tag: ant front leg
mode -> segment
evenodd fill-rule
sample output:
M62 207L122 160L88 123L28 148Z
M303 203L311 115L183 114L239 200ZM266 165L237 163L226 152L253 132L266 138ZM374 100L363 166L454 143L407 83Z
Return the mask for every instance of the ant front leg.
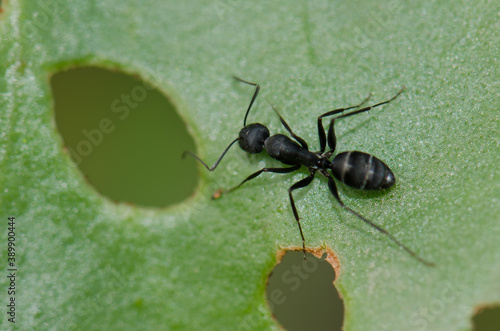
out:
M298 143L304 148L308 150L308 145L303 138L302 138L298 136L292 131L290 127L287 123L282 117L279 113L275 105L270 105L279 117L282 124L285 128Z
M245 179L239 184L236 186L225 191L224 192L226 193L231 192L235 190L241 186L246 182L255 178L264 172L281 173L281 174L290 173L299 169L300 165L295 166L286 168L264 168L252 174Z

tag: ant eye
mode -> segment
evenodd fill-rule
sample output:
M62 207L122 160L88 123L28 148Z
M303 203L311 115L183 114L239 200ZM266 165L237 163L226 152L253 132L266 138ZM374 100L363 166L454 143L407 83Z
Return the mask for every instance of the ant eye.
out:
M249 153L256 154L262 152L264 148L264 143L268 137L269 138L270 134L269 130L263 125L259 123L254 123L244 127L239 134L239 144L241 148L245 151Z

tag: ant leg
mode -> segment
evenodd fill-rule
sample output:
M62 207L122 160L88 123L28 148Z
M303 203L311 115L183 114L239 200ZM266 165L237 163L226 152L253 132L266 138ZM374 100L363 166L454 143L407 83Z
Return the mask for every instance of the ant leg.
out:
M218 165L227 152L234 143L240 139L238 138L237 138L229 144L229 145L223 152L216 162L210 167L196 155L193 153L189 151L184 151L182 155L182 159L183 158L187 155L190 155L206 167L208 171L213 171Z
M254 102L260 90L260 85L258 84L247 81L235 76L233 76L234 79L241 82L251 85L256 87L255 91L248 108L245 115L244 120L243 127L247 126L246 125L247 117Z
M403 86L393 97L387 100L374 105L357 110L350 113L344 114L341 115L335 118L336 119L347 117L358 114L360 113L369 111L374 108L389 103L398 97L406 88Z
M431 262L427 261L420 257L413 251L404 245L400 242L392 235L386 230L372 222L353 210L346 206L345 205L340 198L338 192L336 185L332 177L326 172L321 172L324 176L328 178L328 185L330 190L332 194L342 207L369 225L385 235L395 243L401 248L403 249L412 256L424 264L428 266L435 266L435 264Z
M360 104L346 108L341 108L330 111L323 114L319 116L317 120L318 132L320 144L320 151L322 154L325 150L326 146L326 136L322 121L323 116L324 117L331 116L336 114L341 113L347 110L358 108L365 104L371 97L371 92ZM332 147L331 146L332 151L336 148Z
M283 174L292 172L297 170L302 166L298 165L296 166L285 168L264 168L252 174L242 181L241 183L234 187L224 191L225 192L227 193L233 191L241 186L246 182L260 175L261 173L266 172L279 173Z
M304 259L306 259L305 240L302 230L300 222L300 219L295 205L292 193L295 189L302 188L307 186L311 183L314 178L315 174L315 170L312 170L310 176L309 176L297 182L290 187L288 191L293 213L298 225L302 240L304 256Z
M287 123L282 117L279 113L276 107L276 106L271 104L271 106L276 113L279 117L282 124L285 128L297 142L299 142L302 147L306 149L309 149L307 144L304 139L296 135L291 129Z
M335 118L331 120L328 132L328 136L327 137L328 141L328 145L330 149L331 150L327 153L329 159L335 150L336 146L336 138L334 126L335 122Z

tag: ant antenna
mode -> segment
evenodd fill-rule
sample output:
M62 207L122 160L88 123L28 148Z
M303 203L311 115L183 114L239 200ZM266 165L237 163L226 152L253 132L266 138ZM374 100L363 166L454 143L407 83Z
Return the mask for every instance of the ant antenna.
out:
M190 155L206 167L206 169L212 172L218 165L227 152L234 143L240 139L238 138L234 139L223 152L216 162L210 167L196 155L193 153L189 151L184 151L182 155L182 159L183 158L187 155Z
M247 117L254 102L260 90L260 85L255 83L250 82L242 79L236 76L234 76L232 77L236 80L256 87L255 91L248 108L245 115L243 125L244 128L246 125Z
M240 138L237 138L231 142L214 164L210 167L202 160L198 156L193 153L189 151L184 151L181 158L183 158L187 155L191 156L201 163L208 170L212 172L218 165L222 159L231 147L236 141L240 140ZM246 126L247 117L254 102L260 90L260 85L247 81L235 76L232 77L236 80L256 87L255 91L247 110L244 118L243 127L247 127Z

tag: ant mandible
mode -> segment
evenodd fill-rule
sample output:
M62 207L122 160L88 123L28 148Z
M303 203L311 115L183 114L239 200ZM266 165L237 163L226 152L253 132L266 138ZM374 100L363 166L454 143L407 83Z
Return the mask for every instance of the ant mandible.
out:
M261 153L265 149L271 157L291 167L279 168L264 168L250 175L238 185L224 192L229 192L238 188L246 182L265 172L278 173L282 174L297 171L303 166L308 168L310 175L293 184L288 190L291 207L301 235L304 257L306 257L305 240L292 193L294 190L308 186L313 180L317 172L327 178L329 189L334 197L344 209L385 235L400 247L425 265L434 266L434 263L428 262L404 245L386 230L345 205L340 198L335 181L328 171L329 169L334 177L341 182L356 189L367 190L381 190L389 188L395 184L395 176L388 166L384 162L372 155L357 151L350 151L339 153L330 161L336 147L336 138L334 126L336 120L369 111L374 108L389 103L395 99L404 91L404 87L391 98L387 100L374 105L358 109L368 101L371 95L358 105L329 111L319 116L317 122L320 147L320 152L311 152L305 140L295 134L278 112L273 104L272 107L279 117L282 124L294 140L284 134L276 134L271 136L267 127L259 123L246 124L248 115L255 100L260 90L260 85L242 79L234 76L236 80L255 87L255 91L245 115L243 125L238 137L230 143L215 163L210 167L196 155L188 151L184 152L183 157L187 154L192 156L202 164L210 171L214 170L231 147L237 141L244 151L253 154ZM337 115L331 119L327 136L323 127L322 118ZM327 142L330 150L325 151ZM347 113L343 113L349 110L355 110Z

